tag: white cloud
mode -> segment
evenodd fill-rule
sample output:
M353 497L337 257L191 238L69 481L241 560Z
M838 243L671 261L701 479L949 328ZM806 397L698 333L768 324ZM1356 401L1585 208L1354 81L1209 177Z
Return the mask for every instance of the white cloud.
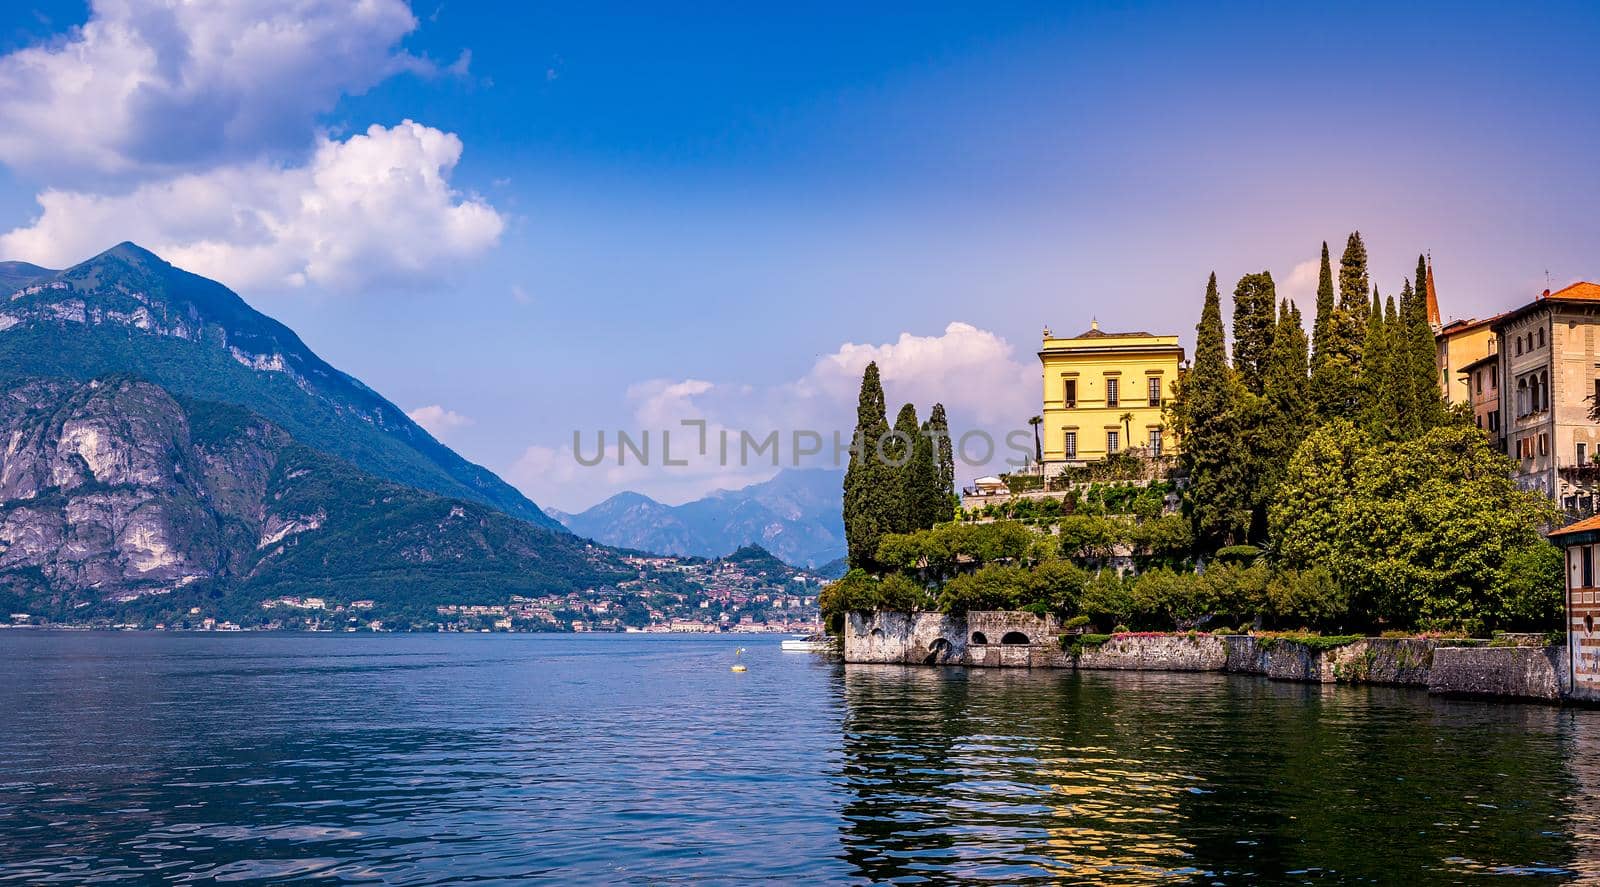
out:
M1280 299L1287 298L1295 302L1305 316L1309 316L1315 313L1315 298L1320 276L1320 258L1314 258L1296 264L1286 277L1276 281L1275 289Z
M200 167L258 159L266 151L303 151L318 117L333 109L342 94L360 93L401 70L435 74L439 67L397 49L398 42L418 25L405 0L93 0L89 20L60 39L0 57L0 162L29 174L72 183L113 177L169 175ZM445 72L464 72L471 56L464 55Z
M1027 429L1026 420L1037 411L1041 386L1037 364L996 334L958 321L947 326L941 335L921 336L905 333L883 345L847 343L817 361L801 378L770 386L691 379L656 379L632 385L627 392L630 416L619 427L581 430L576 453L570 439L558 447L531 446L505 474L536 501L575 511L627 488L669 503L684 502L716 489L734 488L765 479L781 467L794 467L798 432L800 445L822 451L799 461L802 466L836 466L834 445L849 446L861 376L868 362L877 361L885 390L890 422L903 402L914 403L922 420L936 402L945 404L955 436L970 430L987 430L997 444L996 459L1006 458L1004 435L1014 429ZM649 438L649 465L619 445L617 431L625 431L637 447ZM705 422L706 453L699 452L699 427L682 425L684 420ZM774 466L771 452L758 449L776 431L778 464ZM670 434L671 458L687 465L666 465L662 432ZM604 458L594 466L581 465L578 455L592 462L602 453L598 435L605 433ZM978 473L974 466L957 467L964 478Z
M442 439L451 431L474 424L472 419L439 405L435 404L420 407L407 412L408 417L426 430L436 438Z
M313 285L349 290L375 283L404 286L429 282L440 265L478 254L496 244L505 225L503 217L480 197L455 192L448 180L463 151L459 137L408 120L390 129L375 125L343 141L321 139L307 165L281 166L263 162L221 167L142 185L127 193L110 195L49 189L37 197L43 212L32 223L0 236L0 255L57 267L78 261L124 239L137 242L181 267L240 288Z

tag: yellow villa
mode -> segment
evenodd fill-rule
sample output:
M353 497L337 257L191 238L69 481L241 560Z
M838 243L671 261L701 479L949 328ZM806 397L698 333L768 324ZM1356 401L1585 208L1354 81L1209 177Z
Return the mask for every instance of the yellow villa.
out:
M1176 335L1155 335L1145 332L1105 332L1095 321L1089 330L1075 337L1055 338L1047 327L1039 355L1043 369L1042 451L1045 474L1054 475L1069 466L1082 465L1135 447L1155 456L1174 454L1176 448L1164 429L1162 405L1170 396L1185 354Z

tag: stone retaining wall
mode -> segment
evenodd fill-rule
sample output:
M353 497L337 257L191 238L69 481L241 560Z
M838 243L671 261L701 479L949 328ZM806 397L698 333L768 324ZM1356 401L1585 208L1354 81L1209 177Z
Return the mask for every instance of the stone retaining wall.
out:
M1064 650L1059 640L1061 627L1054 617L1007 611L975 611L962 618L933 613L852 613L846 621L843 643L845 662L922 664L1030 668L1078 668L1088 670L1209 671L1262 675L1270 679L1322 683L1367 683L1425 687L1432 693L1555 701L1570 698L1566 649L1522 646L1462 646L1460 640L1365 638L1327 650L1291 640L1240 635L1178 634L1118 634L1099 645Z
M1512 697L1556 701L1563 698L1567 673L1564 648L1515 647L1480 647L1442 648L1436 650L1427 686L1431 693L1465 696Z
M1075 664L1077 668L1095 670L1225 671L1228 663L1228 652L1223 638L1205 634L1192 635L1117 635L1097 647L1086 647L1078 655Z

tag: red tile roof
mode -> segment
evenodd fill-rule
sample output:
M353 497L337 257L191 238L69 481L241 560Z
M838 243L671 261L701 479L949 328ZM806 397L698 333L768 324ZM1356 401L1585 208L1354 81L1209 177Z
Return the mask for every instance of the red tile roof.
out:
M1554 531L1548 534L1552 537L1591 531L1600 530L1600 514L1579 521Z
M1600 284L1583 281L1579 281L1561 290L1549 294L1547 298L1551 299L1595 301L1600 301Z

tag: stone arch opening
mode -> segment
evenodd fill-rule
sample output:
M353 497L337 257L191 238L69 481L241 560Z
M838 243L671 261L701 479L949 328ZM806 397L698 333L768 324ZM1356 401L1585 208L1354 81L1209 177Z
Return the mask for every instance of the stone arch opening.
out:
M880 628L874 627L869 633L869 637L875 640L882 640L885 636L884 631Z
M929 651L924 660L926 664L933 664L945 658L950 654L952 647L951 643L946 639L941 637L936 639L929 644Z
M986 636L983 632L979 631L977 632L973 632L971 639L971 643L977 645L986 645L989 643Z
M1027 635L1019 631L1009 631L1001 639L1001 645L1028 645L1030 641Z

